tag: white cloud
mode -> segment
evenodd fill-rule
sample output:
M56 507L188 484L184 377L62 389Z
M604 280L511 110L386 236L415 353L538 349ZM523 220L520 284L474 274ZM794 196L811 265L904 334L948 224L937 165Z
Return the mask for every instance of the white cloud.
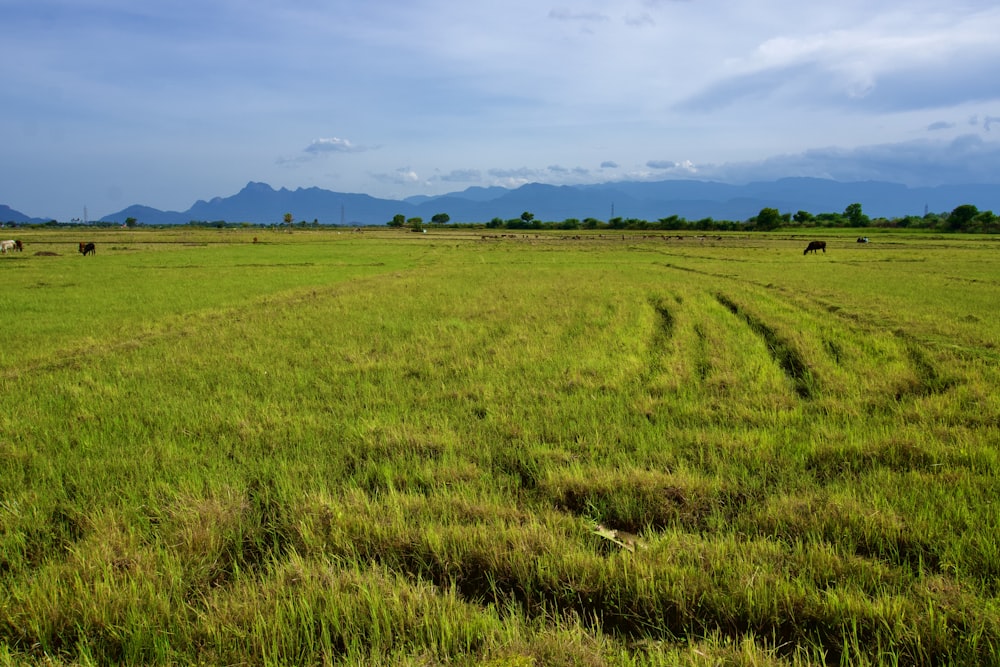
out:
M677 102L676 109L684 111L713 111L747 102L791 104L798 108L834 104L855 108L869 113L952 107L960 103L1000 99L1000 84L992 73L1000 51L995 35L1000 26L1000 9L989 9L950 16L938 12L926 14L890 11L885 14L858 18L848 27L791 36L780 35L762 41L753 51L728 59L720 76L708 82L701 90Z
M502 179L512 179L523 180L527 182L533 179L538 179L544 175L544 171L523 167L514 169L494 168L488 170L489 175L495 178Z
M509 169L499 168L492 168L487 172L492 179L492 184L508 188L515 188L533 182L545 182L546 178L546 171L526 168Z
M650 160L645 163L648 168L654 170L655 178L665 178L669 177L684 178L689 178L698 172L698 168L691 160L686 160L679 162L667 160Z
M481 172L476 169L456 169L447 173L436 176L438 180L445 182L469 183L480 182L482 178Z
M422 182L417 172L409 167L402 167L388 173L371 173L372 178L380 182L393 185L412 185Z
M356 145L349 140L336 137L316 139L303 150L307 153L315 154L338 153L350 153L363 152L370 149L368 147Z

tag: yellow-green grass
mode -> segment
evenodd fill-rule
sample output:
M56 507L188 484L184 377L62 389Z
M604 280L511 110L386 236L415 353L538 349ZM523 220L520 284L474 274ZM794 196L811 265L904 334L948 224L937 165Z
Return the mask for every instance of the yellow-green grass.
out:
M986 240L891 234L865 245L833 237L826 254L802 256L802 238L772 235L671 239L645 234L534 235L484 240L479 233L143 230L95 233L99 255L83 258L66 232L33 231L21 256L0 258L6 324L0 379L0 662L206 664L990 664L1000 661L999 426L997 245ZM33 254L37 247L61 249L58 258Z

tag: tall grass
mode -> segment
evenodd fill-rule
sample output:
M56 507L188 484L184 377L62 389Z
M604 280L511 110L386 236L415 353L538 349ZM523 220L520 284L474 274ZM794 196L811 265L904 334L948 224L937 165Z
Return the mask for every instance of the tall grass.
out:
M832 242L825 256L803 258L798 239L726 237L719 241L529 235L500 242L458 233L273 234L263 243L223 232L194 237L136 232L93 258L31 256L32 245L75 242L50 232L28 240L29 254L1 264L11 311L0 379L0 661L45 664L719 664L989 664L998 662L997 419L994 281L982 264L992 250L967 243L902 236L861 248ZM24 295L50 271L63 275L36 300ZM108 296L96 287L157 275ZM953 292L946 303L919 286L925 282Z

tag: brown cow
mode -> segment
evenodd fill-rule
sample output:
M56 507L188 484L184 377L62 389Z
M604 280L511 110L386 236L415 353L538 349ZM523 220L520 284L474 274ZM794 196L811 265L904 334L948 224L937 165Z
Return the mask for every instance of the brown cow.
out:
M826 249L826 241L811 241L808 245L803 254L807 254L811 252L815 253L816 251L821 250L825 253Z

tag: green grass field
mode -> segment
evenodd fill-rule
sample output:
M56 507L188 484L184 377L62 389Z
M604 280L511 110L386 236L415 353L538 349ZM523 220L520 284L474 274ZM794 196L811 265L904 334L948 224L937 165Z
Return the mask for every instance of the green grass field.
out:
M0 257L0 664L319 665L327 664L608 665L1000 665L1000 241L985 237L873 232L868 246L833 232L708 236L515 234L502 238L467 232L184 230L23 231L26 252ZM802 256L810 238L827 239L827 254ZM97 256L80 256L79 240L96 241Z

